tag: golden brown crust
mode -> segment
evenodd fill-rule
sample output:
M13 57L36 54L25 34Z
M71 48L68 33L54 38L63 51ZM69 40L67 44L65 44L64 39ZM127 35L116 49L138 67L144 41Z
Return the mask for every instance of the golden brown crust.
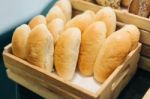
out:
M120 8L120 4L121 0L96 0L96 2L102 6L109 6L115 8Z
M26 59L26 45L27 41L30 31L30 27L28 25L24 24L22 25L17 28L16 29L14 33L13 32L12 43L12 51L14 55L23 59Z
M131 48L131 42L130 35L126 32L128 31L121 30L119 30L115 32L110 35L106 40L102 46L100 51L97 57L94 67L94 77L98 82L103 83L109 76L118 66L122 64L129 52Z
M56 43L61 33L63 32L64 28L64 24L65 24L63 20L59 18L57 18L53 20L48 24L48 28L50 32L50 34L51 32L54 39L54 45Z
M121 4L125 7L128 7L130 4L131 0L121 0Z
M103 22L102 22L98 21L100 22L95 22L86 28L83 34L82 35L81 42L80 51L78 63L79 69L81 73L82 74L86 76L89 76L93 74L93 69L96 58L97 55L100 49L103 42L105 41L106 37L106 32L107 32L105 23Z
M47 24L46 21L45 17L42 15L37 15L39 16L35 16L29 23L30 28L32 29L36 26L40 24L45 24L46 25Z
M66 23L65 28L66 29L70 27L78 27L81 31L85 31L83 30L89 25L94 22L95 18L95 13L93 11L87 10L89 11L86 11L83 13L76 16Z
M72 8L70 0L58 0L60 1L56 2L56 5L60 7L63 12L65 16L67 21L69 21L71 19L72 15Z
M107 37L116 30L116 17L115 13L113 9L109 7L105 7L103 8L96 13L96 19L97 21L101 21L105 22L107 29Z
M140 16L147 17L149 16L150 10L150 0L132 0L129 7L129 12Z
M134 25L128 24L130 25L126 25L121 29L125 29L124 30L128 32L126 33L129 33L132 45L131 44L132 48L131 46L131 51L135 49L138 45L139 40L140 36L140 32L138 28Z
M41 24L39 25L38 25L34 28L32 30L29 36L27 43L27 61L39 67L43 68L47 71L50 72L52 71L53 63L53 53L54 51L53 38L51 34L51 32L50 34L48 30L46 26L47 25Z
M56 5L52 7L48 13L46 17L47 24L49 24L52 20L56 18L60 18L65 22L66 22L66 18L65 15L62 10L59 6Z
M77 63L78 58L79 50L81 39L81 31L77 28L73 27L75 28L69 28L62 33L59 38L57 42L55 47L54 60L55 65L57 73L58 73L58 75L66 80L68 80L72 79L72 78L74 74Z

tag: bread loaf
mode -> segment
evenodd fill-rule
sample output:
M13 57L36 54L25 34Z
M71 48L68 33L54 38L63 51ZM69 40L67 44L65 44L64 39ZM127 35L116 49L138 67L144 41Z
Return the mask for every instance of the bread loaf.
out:
M129 7L129 12L140 16L147 17L149 16L150 10L150 0L132 0Z
M122 29L127 31L127 33L129 33L131 40L132 48L131 46L131 51L135 49L138 45L139 40L140 36L140 32L138 28L134 25L125 25Z
M56 5L52 7L48 13L46 17L47 24L48 23L50 23L53 19L57 18L61 18L64 22L66 22L66 18L65 15L62 10L59 6Z
M65 16L67 21L69 21L71 19L72 13L72 8L70 0L58 0L60 1L56 2L56 5L60 7L62 10Z
M125 7L128 7L130 4L131 0L121 0L121 4Z
M96 13L96 19L97 21L101 21L105 22L105 23L107 27L107 37L116 30L116 17L115 13L113 9L109 7L105 7L103 8Z
M26 59L26 47L27 41L30 31L30 27L28 25L24 24L22 25L17 28L16 29L14 33L13 32L12 41L12 52L14 55L23 59Z
M36 26L40 24L45 24L46 26L46 20L44 16L42 15L37 15L39 16L35 16L29 23L30 28L32 29Z
M81 31L77 28L73 27L75 28L69 28L62 33L59 38L55 46L54 59L56 71L57 71L58 75L66 80L71 80L73 77L77 63L78 58L79 50L81 39Z
M108 37L101 47L101 50L100 50L95 63L94 68L94 77L98 82L103 83L109 76L118 66L122 64L129 52L131 47L131 43L130 36L127 32L128 31L119 30L115 32Z
M86 28L83 34L82 33L81 42L80 51L78 63L78 66L81 73L82 74L86 76L89 76L93 74L93 69L97 54L98 54L99 50L100 49L102 44L105 40L106 38L106 32L107 32L105 23L103 22L98 21L100 22L95 22Z
M57 39L58 41L59 35L63 32L64 26L64 21L62 19L58 18L57 18L53 20L48 24L48 28L50 32L51 32L54 39L54 43L56 43Z
M120 8L120 4L121 0L96 0L97 3L103 6L109 6L115 8Z
M89 25L94 22L95 18L95 13L93 11L87 10L89 11L85 11L85 12L81 14L76 16L72 19L66 23L65 28L66 29L70 27L77 27L82 31Z
M31 63L32 64L45 69L47 72L51 72L52 71L53 63L53 55L54 51L53 38L51 34L49 32L45 24L42 24L38 25L34 28L32 30L29 36L27 43L27 61Z

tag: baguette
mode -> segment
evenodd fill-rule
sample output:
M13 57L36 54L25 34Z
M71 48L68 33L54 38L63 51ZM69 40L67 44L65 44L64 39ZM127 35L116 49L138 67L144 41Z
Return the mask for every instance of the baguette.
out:
M131 40L132 45L131 50L131 51L135 49L138 45L139 40L140 36L140 32L138 28L134 25L128 24L130 25L125 25L122 29L126 30L127 32L128 33L129 33Z
M69 21L71 19L72 15L72 8L70 0L58 0L60 1L56 2L56 5L60 7L62 10L65 16L67 21Z
M39 25L38 25L34 28L32 30L29 36L27 43L27 61L39 67L44 68L47 72L51 72L52 71L53 63L53 55L54 51L53 38L51 34L48 30L45 24L41 24Z
M130 51L131 47L131 41L129 33L127 33L127 31L120 29L122 30L119 30L110 35L106 40L102 46L100 51L97 57L96 61L94 65L94 77L98 82L103 83L116 68L123 63L123 62Z
M107 37L116 30L116 17L115 13L113 9L109 7L105 7L103 8L96 13L96 19L97 21L101 21L105 22L107 29Z
M49 11L46 17L46 20L48 24L54 19L56 18L60 18L65 22L66 22L66 18L62 10L59 6L56 5L52 7Z
M64 27L64 23L65 24L63 20L59 18L57 18L53 20L48 24L48 28L50 32L51 32L54 39L54 45L56 43L60 35L63 31Z
M45 24L46 25L47 24L46 21L45 17L42 15L37 15L39 16L35 16L29 23L30 28L32 29L36 26L40 24Z
M55 46L54 61L56 70L59 76L63 78L65 80L71 80L73 77L76 67L78 58L79 50L81 39L81 31L77 28L73 27L75 28L69 28L62 33Z
M27 40L29 36L30 31L31 31L29 26L25 24L22 25L17 28L16 29L14 33L13 32L12 41L12 53L16 56L23 59L26 59L26 48Z
M95 13L93 11L87 10L89 11L86 11L83 13L76 16L72 19L66 23L65 28L66 29L72 27L77 27L82 31L80 32L84 31L85 28L89 25L94 22L95 18Z
M106 38L106 32L107 32L105 23L103 22L98 21L100 22L95 22L86 28L83 34L82 35L81 42L80 51L78 63L78 66L81 73L82 74L86 76L89 76L93 74L93 69L97 54L98 54L99 50L100 49L102 44L105 40Z

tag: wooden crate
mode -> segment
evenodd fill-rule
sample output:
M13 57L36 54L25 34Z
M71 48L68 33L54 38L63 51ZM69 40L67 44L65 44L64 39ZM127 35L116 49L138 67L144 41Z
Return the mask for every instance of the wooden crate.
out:
M124 88L135 73L137 68L137 63L140 55L139 55L141 47L141 44L139 43L137 48L134 51L130 52L123 64L118 67L109 77L103 84L98 84L99 87L96 92L91 91L76 84L72 81L65 81L61 78L54 72L50 73L46 73L45 70L42 69L31 64L26 61L19 58L13 55L11 49L11 44L6 47L5 48L3 52L3 57L5 65L7 69L7 74L9 78L15 81L21 85L27 88L43 97L49 99L51 96L51 99L82 99L116 99L119 94L123 88ZM99 6L96 6L90 3L83 2L79 0L71 0L72 2L73 8L77 10L82 11L89 9L96 11L99 9ZM122 26L119 23L118 24L118 26ZM145 34L145 37L147 37L147 34ZM75 73L78 74L78 72ZM93 86L92 83L91 86ZM94 80L93 81L96 83ZM83 84L85 83L84 81Z
M150 87L148 90L142 99L150 99Z
M125 86L129 81L135 73L137 68L137 64L139 57L140 48L141 44L139 43L138 47L133 51L129 53L129 54L123 64L118 67L109 77L103 84L97 84L101 87L95 92L93 92L81 87L81 86L75 84L71 81L65 81L61 78L54 72L50 73L46 73L45 70L42 69L29 63L28 62L17 57L12 54L11 49L11 44L4 48L3 55L4 62L6 66L7 70L7 74L9 78L13 80L27 88L40 95L46 98L52 97L54 99L59 99L63 98L70 99L81 99L79 98L88 99L116 99L116 98L120 92ZM75 73L78 74L78 72Z
M115 10L116 15L118 23L119 22L125 24L133 24L137 26L140 30L141 33L140 40L141 43L144 44L142 48L141 57L139 63L139 67L141 68L149 71L150 69L150 56L149 58L150 54L150 49L149 51L150 47L150 19L135 15L127 12L128 11L122 10L123 11L119 10ZM83 11L87 10L91 10L95 12L97 12L100 8L101 10L102 6L97 5L93 3L82 0L71 0L72 2L73 7L78 10ZM143 58L144 56L144 60ZM146 61L145 59L146 57Z

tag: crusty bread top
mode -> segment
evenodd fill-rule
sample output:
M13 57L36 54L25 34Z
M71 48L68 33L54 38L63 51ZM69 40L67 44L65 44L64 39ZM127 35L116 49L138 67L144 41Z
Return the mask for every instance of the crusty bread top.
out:
M115 13L113 9L109 7L105 7L101 9L96 13L96 19L97 21L101 21L105 22L105 23L107 27L107 37L116 30L116 17Z
M26 59L26 45L27 41L30 31L30 27L28 25L24 24L22 25L17 28L16 29L14 33L13 32L12 41L12 51L14 55L23 59Z
M68 80L72 79L73 76L76 68L78 57L80 44L81 38L81 32L78 28L74 27L70 28L69 28L62 33L59 38L55 46L54 58L56 70L59 75L60 76L66 80Z
M39 25L38 25L34 28L32 30L29 36L27 44L27 60L31 63L35 65L40 67L45 68L48 66L54 65L51 63L53 63L50 57L53 57L54 46L53 43L53 38L51 34L51 32L50 34L45 24L41 24ZM49 70L50 72L50 69Z
M29 23L30 28L32 29L36 26L40 24L45 24L46 25L47 24L46 21L45 17L42 15L37 15L39 16L35 16Z
M83 13L76 16L66 23L65 28L66 29L70 27L78 27L81 31L85 31L83 30L89 25L95 21L95 13L92 11L88 10Z
M69 21L71 19L72 15L72 8L70 0L60 0L56 2L56 5L60 7L65 15L67 21Z
M131 45L130 35L126 32L128 31L121 30L119 30L115 32L110 35L106 40L102 46L100 51L97 57L94 67L94 78L98 81L102 83L103 83L114 70L115 68L116 70L117 66L121 65L130 51Z
M56 43L61 33L63 32L64 28L64 24L65 24L63 20L59 18L57 18L53 20L48 24L48 28L50 32L51 33L52 33L54 39L54 43Z
M59 6L56 5L52 7L49 11L46 17L47 24L48 23L50 23L53 19L57 18L61 18L61 19L65 21L63 22L66 22L66 18L65 15L62 10Z
M82 74L86 76L92 75L93 73L93 69L96 58L97 55L101 47L101 46L105 40L106 38L106 33L107 31L106 26L104 22L98 21L99 22L95 22L90 25L85 29L83 34L82 35L81 39L80 52L78 62L79 69L81 73Z
M138 45L138 44L140 37L140 32L138 28L134 25L128 24L130 25L126 25L121 29L128 31L126 32L130 34L130 36L132 45L131 50L131 51L135 49Z

